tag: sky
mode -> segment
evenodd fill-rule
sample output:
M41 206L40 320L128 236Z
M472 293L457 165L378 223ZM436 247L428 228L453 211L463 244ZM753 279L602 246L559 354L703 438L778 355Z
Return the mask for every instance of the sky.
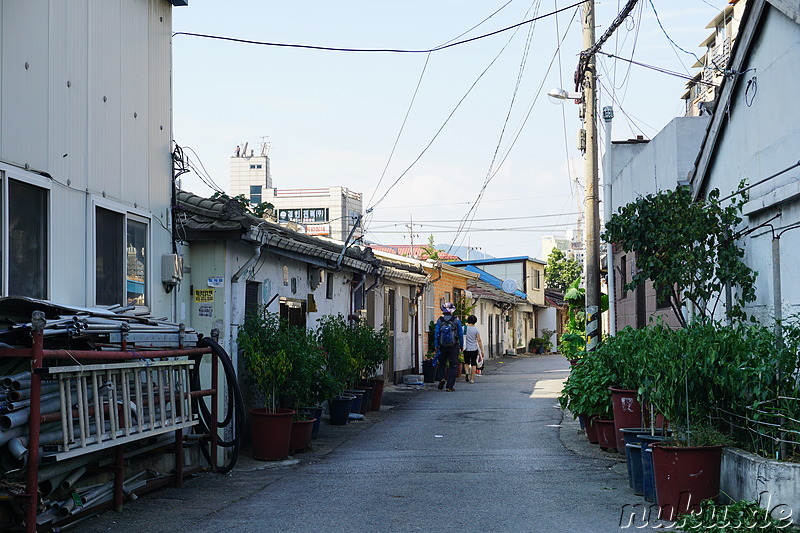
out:
M191 0L188 7L174 8L173 31L213 35L252 41L353 49L424 50L489 34L537 17L536 21L434 52L375 52L331 51L271 46L179 35L173 37L173 127L175 139L198 170L182 177L182 188L205 197L213 193L208 181L225 190L229 183L229 162L236 146L246 143L259 154L261 143L268 143L273 183L275 188L308 188L342 186L363 194L367 240L385 245L435 242L467 246L495 257L527 256L542 259L542 235L562 235L576 227L583 200L584 161L577 147L579 105L552 103L545 93L556 86L575 91L573 77L582 45L580 13L573 0L406 0L399 2L352 0L345 2L297 0ZM696 71L692 66L704 51L697 46L712 32L704 27L727 4L727 0L642 0L602 48L604 52L691 77ZM598 69L599 107L614 105L612 140L651 138L673 118L684 114L685 79L600 55ZM602 36L627 1L607 0L596 4L596 37ZM600 150L606 141L600 121Z

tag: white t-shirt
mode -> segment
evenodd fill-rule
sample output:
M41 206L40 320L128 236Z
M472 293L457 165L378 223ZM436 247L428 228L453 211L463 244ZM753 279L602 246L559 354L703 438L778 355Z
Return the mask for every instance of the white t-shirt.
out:
M469 351L475 351L479 349L477 338L479 333L479 329L473 325L467 325L466 328L465 341L465 345L464 350Z

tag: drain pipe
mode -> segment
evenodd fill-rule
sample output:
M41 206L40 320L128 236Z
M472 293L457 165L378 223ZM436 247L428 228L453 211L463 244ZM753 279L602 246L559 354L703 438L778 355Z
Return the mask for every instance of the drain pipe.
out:
M257 262L261 255L262 251L263 239L259 243L254 246L253 254L231 278L231 286L230 333L230 353L232 358L236 358L236 349L239 324L237 318L240 305L240 299L238 296L238 284L242 276Z
M612 216L612 186L611 181L612 165L611 132L612 120L614 116L613 107L606 105L603 109L603 118L605 122L605 130L606 144L604 158L603 185L604 183L604 214L606 225ZM613 337L616 333L616 300L615 302L616 289L614 264L613 243L607 243L607 278L609 310L609 325L608 334Z

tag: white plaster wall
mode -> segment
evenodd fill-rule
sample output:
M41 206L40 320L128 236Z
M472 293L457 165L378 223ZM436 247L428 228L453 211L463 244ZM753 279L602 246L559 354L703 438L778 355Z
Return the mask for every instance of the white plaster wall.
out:
M557 331L557 309L548 307L548 308L538 310L537 317L537 336L542 337L542 332L545 328L553 331ZM553 334L550 339L552 346L551 350L555 352L558 350L558 334Z
M701 195L717 187L724 196L738 189L739 180L746 179L753 184L797 162L797 148L800 144L800 110L786 92L800 83L800 73L796 67L800 62L800 25L768 5L765 21L752 47L752 54L744 69L757 69L743 74L720 138ZM745 262L758 273L756 284L757 299L749 309L760 319L768 322L773 317L772 294L773 287L771 245L772 235L771 231L756 231L741 242L745 248ZM782 302L785 316L800 311L800 288L792 274L800 244L799 231L790 231L781 236ZM778 229L800 222L800 207L795 199L769 209L753 213L742 222L752 228L765 222L780 211L782 215L771 223ZM796 168L750 190L751 203L767 197L778 188L795 186L800 177L800 171ZM745 95L746 84L757 75L757 93Z
M679 117L672 120L648 143L624 144L611 144L613 167L610 173L612 177L612 212L615 212L622 206L634 201L639 197L660 191L674 189L679 180L686 180L693 166L709 117Z

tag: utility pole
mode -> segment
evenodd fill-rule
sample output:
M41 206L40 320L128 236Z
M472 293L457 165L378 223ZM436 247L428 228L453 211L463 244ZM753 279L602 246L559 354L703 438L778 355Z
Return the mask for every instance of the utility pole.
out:
M598 152L596 114L596 57L593 53L588 56L581 83L583 91L584 111L584 124L586 139L585 166L586 170L585 179L586 233L585 237L586 247L585 261L586 275L586 319L587 351L592 351L597 347L601 338L600 309L600 257L599 236L600 230L598 188ZM594 0L586 0L582 7L583 29L583 48L590 51L595 45L595 15Z

